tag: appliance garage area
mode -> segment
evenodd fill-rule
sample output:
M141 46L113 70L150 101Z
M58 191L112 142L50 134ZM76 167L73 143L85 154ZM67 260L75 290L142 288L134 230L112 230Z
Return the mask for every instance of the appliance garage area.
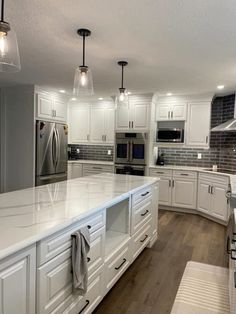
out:
M0 314L232 314L236 314L236 46L236 2L232 0L183 0L117 1L111 0L91 1L62 0L28 1L0 0L0 253Z

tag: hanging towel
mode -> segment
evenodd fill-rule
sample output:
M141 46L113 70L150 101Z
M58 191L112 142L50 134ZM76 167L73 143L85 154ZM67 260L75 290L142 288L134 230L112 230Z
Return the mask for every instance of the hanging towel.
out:
M72 234L72 264L73 286L73 292L76 294L80 295L84 295L87 291L88 274L87 257L87 253L89 252L90 248L90 235L89 231L87 227L84 227Z

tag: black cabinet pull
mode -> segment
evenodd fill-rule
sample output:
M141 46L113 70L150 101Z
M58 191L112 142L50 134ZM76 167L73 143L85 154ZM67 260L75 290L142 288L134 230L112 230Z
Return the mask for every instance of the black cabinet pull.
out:
M181 173L181 176L189 176L189 174L183 173Z
M90 262L91 260L91 258L89 257L87 257L87 262Z
M144 239L140 240L141 244L142 243L148 238L148 235L145 235Z
M148 190L146 193L141 194L142 198L143 197L149 194Z
M89 225L86 226L88 227L86 228L91 229L91 226Z
M236 289L236 272L234 272L234 286Z
M117 267L115 267L115 270L119 270L124 264L126 261L126 259L124 258L122 263Z
M145 216L149 211L150 210L146 210L145 212L141 214L141 216Z
M89 304L91 302L88 300L86 300L86 304L85 305L78 314L81 314L86 308Z
M230 243L230 239L228 235L227 240L227 248L226 249L228 254L232 253L231 252Z

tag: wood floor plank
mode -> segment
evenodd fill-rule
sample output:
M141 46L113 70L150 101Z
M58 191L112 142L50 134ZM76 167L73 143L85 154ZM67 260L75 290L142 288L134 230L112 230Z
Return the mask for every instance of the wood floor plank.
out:
M159 237L157 241L151 249L145 249L107 295L94 312L96 314L169 314L171 310L186 263L190 260L198 261L220 266L227 266L227 258L224 247L225 239L225 227L200 216L159 210L159 226L158 230Z

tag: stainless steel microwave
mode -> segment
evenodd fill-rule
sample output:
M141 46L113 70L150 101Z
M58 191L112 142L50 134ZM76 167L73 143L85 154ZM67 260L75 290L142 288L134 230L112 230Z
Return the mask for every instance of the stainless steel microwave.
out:
M157 142L168 142L179 143L183 143L184 141L184 129L180 128L159 128L158 130L157 128L156 141Z

